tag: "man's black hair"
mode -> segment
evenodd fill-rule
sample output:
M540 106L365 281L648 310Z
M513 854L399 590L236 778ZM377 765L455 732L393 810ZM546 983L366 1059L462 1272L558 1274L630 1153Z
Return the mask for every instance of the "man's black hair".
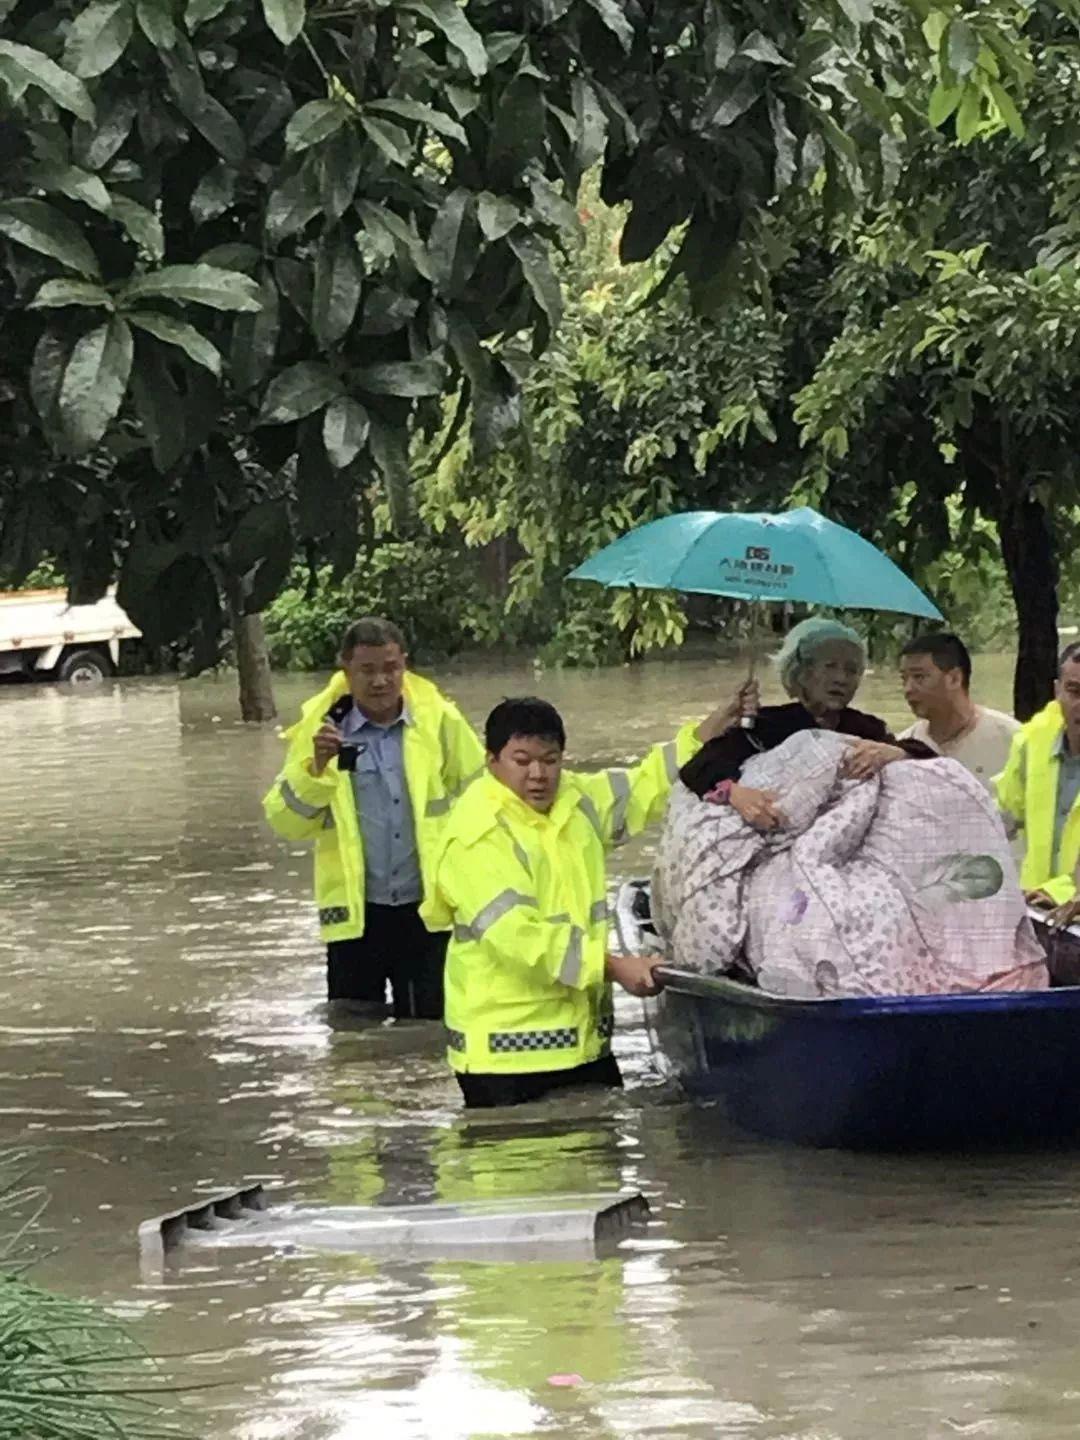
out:
M954 632L939 631L917 636L908 642L901 651L902 658L920 655L928 656L941 671L956 669L961 671L964 689L969 690L972 672L971 656L965 644Z
M1058 670L1059 677L1066 663L1080 660L1080 641L1072 641L1062 651L1059 659Z
M536 696L504 698L489 714L485 723L485 743L488 753L498 756L513 737L535 738L556 743L560 750L565 749L566 737L564 723L558 711L548 702Z
M404 655L406 648L404 635L398 626L383 617L367 616L352 622L343 636L340 654L348 657L357 646L382 647L388 645L397 645Z

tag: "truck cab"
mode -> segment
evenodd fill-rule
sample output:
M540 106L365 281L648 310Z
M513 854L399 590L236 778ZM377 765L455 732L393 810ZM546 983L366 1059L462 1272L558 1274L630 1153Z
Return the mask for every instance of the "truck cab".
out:
M119 664L121 642L141 635L117 603L112 589L100 601L89 605L69 605L64 589L37 590L0 592L0 676L17 674L50 678L78 685L95 685L115 672Z

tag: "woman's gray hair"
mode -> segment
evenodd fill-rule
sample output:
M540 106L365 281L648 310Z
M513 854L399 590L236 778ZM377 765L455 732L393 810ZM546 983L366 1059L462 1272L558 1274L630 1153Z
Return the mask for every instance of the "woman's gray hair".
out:
M801 622L789 632L774 659L782 686L789 696L796 697L800 672L813 660L814 654L823 644L842 640L858 649L863 669L868 661L865 642L856 630L837 621L823 617L811 617Z

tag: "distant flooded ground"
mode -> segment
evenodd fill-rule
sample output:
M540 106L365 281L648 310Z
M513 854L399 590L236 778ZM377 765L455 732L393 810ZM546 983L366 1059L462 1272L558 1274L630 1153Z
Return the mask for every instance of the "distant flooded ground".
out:
M282 754L276 732L236 724L232 681L125 681L86 697L45 685L0 687L5 799L0 880L0 1106L3 1144L40 1146L39 1171L53 1194L42 1281L117 1305L156 1353L186 1356L167 1365L169 1376L207 1385L188 1402L198 1440L487 1440L491 1437L822 1440L1068 1437L1080 1426L1077 1157L893 1159L795 1151L733 1137L714 1110L693 1107L654 1078L637 1002L620 996L617 1047L630 1084L624 1094L559 1100L465 1121L433 1026L330 1027L305 851L279 843L263 826L260 802ZM203 1192L256 1177L303 1201L370 1204L639 1189L651 1198L654 1223L613 1258L578 1263L404 1262L331 1255L203 1254L162 1284L139 1278L136 1225ZM438 675L477 723L501 695L540 690L565 711L575 763L631 759L731 691L741 672L697 660L591 673L457 667ZM899 724L907 717L892 671L867 677L858 703ZM983 656L976 671L981 699L1008 708L1011 660ZM320 682L309 676L277 678L282 715L291 717ZM617 854L617 874L647 871L653 835Z

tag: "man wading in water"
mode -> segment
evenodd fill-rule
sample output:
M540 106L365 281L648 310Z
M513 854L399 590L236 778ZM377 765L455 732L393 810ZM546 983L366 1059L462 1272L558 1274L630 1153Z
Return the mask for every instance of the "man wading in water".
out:
M446 933L428 929L431 876L437 842L453 802L484 767L484 750L471 726L435 685L409 671L402 632L388 620L370 617L351 624L341 644L341 667L327 687L304 706L300 721L286 733L289 744L285 765L263 802L268 823L284 839L315 842L315 888L321 934L327 945L328 999L374 1015L384 1013L388 982L396 1018L442 1019Z

